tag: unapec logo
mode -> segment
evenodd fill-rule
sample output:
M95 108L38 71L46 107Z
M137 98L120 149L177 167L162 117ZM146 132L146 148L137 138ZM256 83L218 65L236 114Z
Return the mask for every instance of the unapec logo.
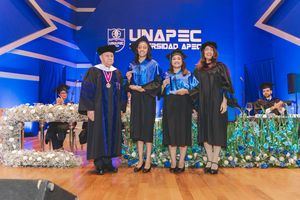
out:
M117 49L116 53L117 52L121 51L125 46L125 29L116 28L112 28L107 30L107 41L109 45L114 45L118 48Z
M128 29L128 33L125 33L125 29L115 28L111 28L113 29L108 29L108 36L113 35L110 37L108 37L108 43L115 45L121 43L119 38L122 38L122 48L118 48L120 52L124 48L125 44L125 34L129 34L129 43L136 41L140 36L146 36L149 41L152 48L155 49L169 50L173 50L178 48L184 50L199 50L201 47L201 41L202 43L201 35L202 31L198 29L194 30L186 29ZM118 38L116 39L109 39L111 38ZM124 37L122 37L124 32ZM116 42L114 41L119 40Z

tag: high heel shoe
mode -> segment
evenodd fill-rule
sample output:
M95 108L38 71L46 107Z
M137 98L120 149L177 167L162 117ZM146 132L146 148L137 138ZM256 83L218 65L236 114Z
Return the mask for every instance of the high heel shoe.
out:
M177 173L181 173L185 171L185 166L182 168L177 167L176 171L174 172Z
M151 171L152 165L150 163L150 168L146 169L144 166L143 173L147 173Z
M218 170L219 168L218 163L212 162L212 164L216 164L218 166L217 169L212 169L211 167L210 172L210 174L214 174L212 175L217 174L218 174Z
M134 167L134 172L136 173L140 171L144 168L145 162L142 162L144 163L140 166L142 167L137 168L139 167Z
M172 168L171 166L169 169L169 170L171 173L175 173L175 172L177 169L177 167Z
M211 167L206 167L203 169L205 174L208 173L210 173L211 169ZM210 162L211 164L211 161L208 161L206 164Z

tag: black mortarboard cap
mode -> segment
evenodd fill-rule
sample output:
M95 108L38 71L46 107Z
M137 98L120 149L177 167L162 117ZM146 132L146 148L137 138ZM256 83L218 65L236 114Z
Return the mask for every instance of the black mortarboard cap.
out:
M269 82L264 82L266 83L262 83L260 86L261 90L262 89L270 88L272 91L272 88L273 84Z
M106 45L104 46L98 47L97 51L98 55L100 55L106 52L108 52L115 53L115 52L117 49L115 45Z
M135 41L131 43L130 47L133 52L136 52L137 50L137 48L140 42L145 42L147 43L149 47L149 51L151 51L151 47L149 41L146 36L142 36Z
M183 51L179 49L176 49L174 50L170 53L165 56L168 58L166 59L171 60L173 56L177 54L177 55L181 55L182 59L185 59L187 57L183 52Z
M203 51L204 50L206 46L210 46L215 48L216 50L217 48L217 44L215 42L211 41L209 41L205 42L205 43L201 45L201 51Z

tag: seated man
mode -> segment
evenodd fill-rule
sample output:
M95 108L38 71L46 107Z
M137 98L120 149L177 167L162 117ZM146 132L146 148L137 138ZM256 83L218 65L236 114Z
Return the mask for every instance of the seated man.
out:
M286 109L284 108L285 104L285 103L277 98L273 98L272 95L272 83L263 83L262 85L261 83L261 88L263 96L263 98L262 99L258 99L257 101L252 104L254 104L254 108L255 114L257 114L264 110L266 114L273 113L276 115L285 115L286 113Z
M52 142L53 151L54 150L63 150L63 145L66 135L67 132L69 128L69 124L64 122L51 122L50 124L49 122L49 127L47 131L46 140L46 145L50 139ZM59 105L70 103L70 101L66 98L68 97L68 93L67 93L69 88L68 86L63 84L64 85L61 85L56 89L58 94L58 97L54 103L54 104Z

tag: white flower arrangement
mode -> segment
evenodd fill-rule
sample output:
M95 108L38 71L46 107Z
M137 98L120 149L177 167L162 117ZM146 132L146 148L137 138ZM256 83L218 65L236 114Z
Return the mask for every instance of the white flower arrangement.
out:
M8 166L20 166L43 167L56 167L60 168L80 166L82 162L80 156L75 156L72 152L62 151L58 152L54 151L46 152L38 152L34 150L21 150L21 140L20 136L23 126L23 122L34 121L52 122L56 121L69 123L74 122L85 121L87 120L86 116L80 115L78 112L78 104L58 105L51 105L36 104L34 105L25 104L11 108L5 110L5 115L0 120L0 162Z
M34 150L20 150L18 151L14 150L12 151L3 153L3 164L7 166L16 167L54 167L59 168L74 167L79 166L83 163L82 162L81 158L76 156L71 152L65 151L56 151L42 152L38 152Z

